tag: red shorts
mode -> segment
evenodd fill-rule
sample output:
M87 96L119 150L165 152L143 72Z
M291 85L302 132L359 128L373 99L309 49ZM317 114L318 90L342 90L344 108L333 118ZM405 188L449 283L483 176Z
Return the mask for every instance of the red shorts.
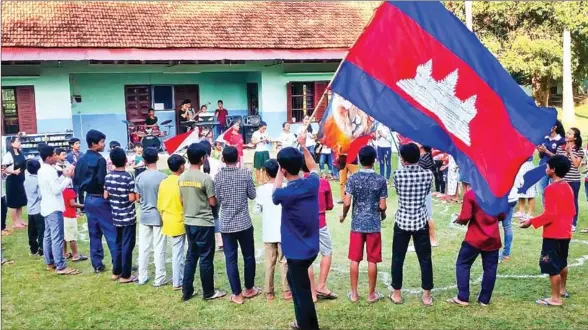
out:
M367 257L367 261L371 263L378 263L382 261L381 244L381 233L364 233L350 231L350 238L349 251L348 258L352 261L360 262L363 260L364 242L366 246Z

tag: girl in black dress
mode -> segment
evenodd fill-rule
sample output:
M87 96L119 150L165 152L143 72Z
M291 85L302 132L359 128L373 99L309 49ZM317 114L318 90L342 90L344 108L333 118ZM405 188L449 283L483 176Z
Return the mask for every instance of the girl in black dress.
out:
M13 227L16 229L23 229L28 225L24 223L22 216L22 208L27 205L27 200L24 185L26 165L26 160L20 149L21 147L20 139L18 136L14 136L9 139L10 144L7 153L3 159L3 165L7 165L6 174L8 175L6 181L6 202L11 217L13 221Z

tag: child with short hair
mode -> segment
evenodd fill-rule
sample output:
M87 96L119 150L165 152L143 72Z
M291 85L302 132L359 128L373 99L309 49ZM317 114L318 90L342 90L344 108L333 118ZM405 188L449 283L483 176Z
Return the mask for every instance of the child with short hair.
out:
M41 201L41 197L38 182L38 178L37 174L41 166L37 160L32 159L27 161L26 168L29 174L25 179L24 186L27 198L28 228L28 233L30 253L31 256L43 256L43 240L45 228L44 218L41 214L41 209L40 205Z
M66 161L69 163L75 166L76 165L78 160L85 154L80 151L81 149L81 143L79 138L71 138L68 142L70 146L71 150L68 154L67 152Z
M173 173L160 182L157 198L157 208L160 212L163 225L162 228L162 234L171 237L172 241L172 282L174 290L181 290L183 285L184 269L184 250L186 238L183 215L183 207L179 184L179 179L185 168L185 158L177 154L173 154L168 158L167 162L169 170Z
M292 300L292 295L287 280L287 266L286 261L283 255L281 245L280 222L282 209L280 205L274 205L272 198L274 187L274 183L279 167L278 162L274 159L269 159L264 164L264 171L267 178L267 183L258 187L254 210L254 214L262 213L262 238L264 243L265 269L265 282L264 289L267 301L271 301L275 298L274 289L274 277L276 262L280 265L282 288L285 300Z
M373 167L377 157L376 150L370 146L363 146L359 152L359 160L362 168L348 180L344 198L343 213L340 218L340 222L343 223L351 206L353 199L353 206L349 250L348 257L351 261L350 268L351 291L347 298L352 302L357 302L359 298L358 289L359 264L363 259L364 245L367 253L369 286L368 303L373 303L385 297L376 291L377 271L377 264L382 261L381 244L381 221L385 219L386 201L388 195L386 178L374 172Z
M222 157L222 152L223 148L222 143L217 141L217 142L214 143L214 148L212 151L211 158L215 159L220 161Z
M77 196L75 190L71 187L69 187L64 190L63 195L65 210L63 214L64 218L64 242L63 251L64 255L67 259L71 258L73 262L77 262L84 261L88 259L86 256L79 254L78 250L77 241L79 236L77 218L77 209L83 208L83 205L77 202ZM69 243L71 249L71 253L67 253L67 243Z
M142 160L147 167L143 173L135 177L137 199L140 201L141 213L139 224L139 284L144 284L149 281L148 268L151 250L153 251L155 264L155 279L153 285L155 288L166 285L170 282L167 277L165 264L167 240L165 235L162 232L162 220L159 212L157 209L159 184L168 176L157 169L157 162L159 159L158 151L154 148L147 148L141 156Z
M57 169L58 173L62 173L65 168L69 165L66 160L67 154L65 150L61 148L56 148L55 151L57 157L57 161L55 165L56 169Z
M559 306L563 305L562 297L570 297L566 289L568 270L567 264L569 245L572 235L572 227L574 218L576 214L574 192L564 178L571 168L571 161L564 155L555 155L547 161L546 173L552 183L544 190L545 206L543 214L531 219L521 221L520 228L527 228L531 226L535 228L543 227L543 239L541 255L539 264L542 274L549 274L552 292L551 297L537 300L536 304L548 306Z
M147 170L146 169L146 164L144 160L143 153L143 147L141 143L136 143L134 146L134 155L132 161L132 166L135 172L135 178L136 178L142 173Z
M136 241L136 220L135 207L134 203L136 199L134 179L130 173L126 172L126 166L127 160L126 153L120 148L114 148L110 153L110 158L114 167L112 171L106 175L104 189L104 198L109 200L112 210L113 223L116 231L116 244L117 248L113 257L112 281L118 281L122 284L135 282L137 278L131 275L132 267L132 254Z
M456 263L456 278L458 290L458 296L448 299L447 302L463 306L469 305L469 288L471 267L480 253L482 257L483 274L480 293L478 297L479 303L483 306L487 306L490 302L496 279L499 256L499 250L501 246L500 230L498 222L504 220L505 215L491 216L485 213L480 207L473 192L467 182L462 181L464 184L464 197L461 212L455 222L462 225L468 225L467 232L461 246Z

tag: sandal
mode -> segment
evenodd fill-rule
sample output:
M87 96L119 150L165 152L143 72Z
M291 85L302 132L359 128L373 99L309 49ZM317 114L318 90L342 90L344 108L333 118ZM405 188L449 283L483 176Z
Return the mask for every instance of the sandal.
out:
M238 304L236 305L241 305L245 302L239 302L234 300L234 298L237 296L233 294L229 297L229 300L233 303Z
M453 297L446 300L447 303L454 304L459 306L463 306L464 307L469 305L469 303L465 302L459 301L457 297Z
M347 297L349 301L353 303L357 303L358 302L360 298L358 294L357 299L358 300L353 300L352 297L352 292L348 292Z
M426 302L424 296L422 299L423 304L427 307L429 307L433 305L433 299L431 295L430 300L430 302Z
M120 275L112 275L111 277L111 281L118 281L120 279Z
M80 254L78 257L79 258L73 259L72 257L72 261L75 262L79 262L83 261L88 260L88 257Z
M388 297L394 304L398 305L403 304L403 300L402 299L399 301L395 301L393 297L393 295L391 292L388 296Z
M127 279L119 278L119 284L124 284L133 283L137 282L138 278L135 276L131 276L131 277Z
M52 272L56 270L56 266L52 264L49 265L48 264L46 270Z
M1 265L10 265L15 264L15 261L14 260L2 259L1 261Z
M548 300L550 298L544 298L536 300L536 304L550 307L555 306L555 307L559 307L563 306L563 304L557 305L559 304L554 304Z
M571 297L570 293L567 291L563 294L561 294L561 298L562 297L567 299Z
M381 294L382 293L376 292L375 293L376 298L372 300L371 300L368 298L367 302L371 304L371 303L375 303L379 301L385 297Z
M251 295L247 295L243 294L243 297L247 299L251 299L261 294L261 288L257 287L253 287L252 290L254 290L255 293Z
M319 291L317 290L316 292L319 299L332 300L336 299L339 297L332 291L327 292L329 293Z
M75 269L71 268L65 268L61 270L56 270L56 274L59 275L67 276L68 275L76 275L81 274L81 272Z
M71 259L72 257L72 253L67 253L64 257L67 259Z
M588 234L588 228L581 230L580 233Z

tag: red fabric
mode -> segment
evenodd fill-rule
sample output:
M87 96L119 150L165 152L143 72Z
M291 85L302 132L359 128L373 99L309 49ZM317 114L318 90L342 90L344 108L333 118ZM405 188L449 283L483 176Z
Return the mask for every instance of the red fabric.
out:
M381 233L364 233L350 231L350 238L348 258L352 261L361 262L363 259L364 244L366 247L367 261L371 263L378 263L382 261L381 244Z
M218 109L215 111L217 115L218 120L221 126L224 127L226 126L226 119L228 115L228 111L227 110L223 108L222 110L220 109Z
M230 145L236 147L238 151L238 154L241 158L243 155L243 138L239 132L234 130L235 129L230 128L228 132L224 135L224 140Z
M354 163L357 158L360 149L364 146L368 144L373 138L371 135L364 135L352 141L350 145L349 149L347 153L347 164L351 164Z
M75 200L77 196L75 190L71 188L68 188L63 191L63 195L65 207L65 211L63 212L63 216L66 218L76 218L77 216L77 212L76 208L72 207L70 202L72 200L76 201Z
M412 140L403 136L399 134L398 133L398 138L400 146L401 145L403 145L413 142Z
M572 235L571 227L572 229L573 219L576 213L574 202L574 197L572 189L569 184L562 180L551 184L545 190L545 206L543 214L531 219L531 224L536 228L543 226L543 237L554 239L570 239Z
M331 211L334 207L332 193L329 181L321 178L319 182L319 199L318 197L319 204L319 228L324 228L326 225L326 211ZM311 174L306 172L302 177L306 178Z
M175 153L180 146L189 135L190 137L191 131L188 131L188 132L181 134L175 136L169 139L167 139L164 143L165 148L169 154L171 154Z
M461 211L457 221L463 224L469 223L465 238L465 241L476 248L483 251L494 251L500 249L501 243L499 224L499 220L505 219L503 214L498 217L491 216L485 213L479 206L475 198L474 191L470 190L465 194Z

